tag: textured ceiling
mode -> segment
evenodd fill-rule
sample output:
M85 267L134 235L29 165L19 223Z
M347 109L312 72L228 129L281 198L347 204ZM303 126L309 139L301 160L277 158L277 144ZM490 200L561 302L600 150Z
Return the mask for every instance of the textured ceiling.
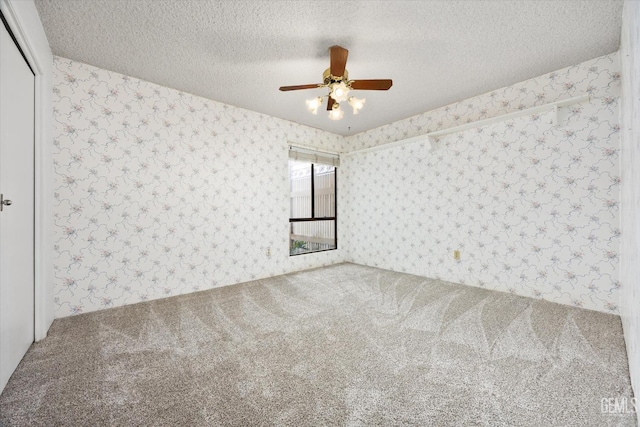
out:
M301 1L35 0L54 54L229 104L344 135L354 134L618 50L623 0L502 1ZM314 116L306 110L304 100L327 94L325 88L281 93L278 86L322 82L322 73L329 65L328 46L338 44L350 50L347 66L351 79L392 78L394 83L389 91L358 91L355 95L367 98L365 108L355 117L348 108L342 121L329 121L325 110Z

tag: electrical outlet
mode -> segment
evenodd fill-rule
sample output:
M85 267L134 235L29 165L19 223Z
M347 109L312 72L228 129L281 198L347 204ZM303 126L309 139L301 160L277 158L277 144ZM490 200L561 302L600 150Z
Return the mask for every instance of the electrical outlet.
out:
M460 260L460 250L454 250L453 254L454 260Z
M271 257L271 248L269 247L267 247L266 251L266 255L267 257Z

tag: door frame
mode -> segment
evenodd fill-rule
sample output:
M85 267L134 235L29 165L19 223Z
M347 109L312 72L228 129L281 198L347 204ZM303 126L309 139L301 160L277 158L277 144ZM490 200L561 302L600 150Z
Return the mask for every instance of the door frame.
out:
M34 337L36 341L44 339L54 318L53 305L53 195L54 189L53 158L52 154L53 138L52 78L53 58L41 21L33 0L0 0L0 10L18 44L35 74L35 112L34 134L35 152L34 167L35 171L34 182L34 279Z

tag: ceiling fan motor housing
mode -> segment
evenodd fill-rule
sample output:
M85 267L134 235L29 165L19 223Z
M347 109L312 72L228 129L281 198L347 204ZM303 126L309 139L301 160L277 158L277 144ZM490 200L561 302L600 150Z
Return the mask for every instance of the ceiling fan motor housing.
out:
M329 86L334 83L338 83L343 82L349 86L348 73L348 72L345 68L343 76L333 76L330 72L330 68L327 68L323 73L323 79L324 85Z

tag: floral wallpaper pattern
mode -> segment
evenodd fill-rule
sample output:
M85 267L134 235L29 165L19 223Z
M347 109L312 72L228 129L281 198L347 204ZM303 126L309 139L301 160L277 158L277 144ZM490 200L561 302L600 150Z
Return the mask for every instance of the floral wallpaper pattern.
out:
M205 99L56 56L54 63L54 121L55 217L54 294L57 317L206 289L343 261L342 250L289 258L288 254L289 210L288 156L287 143L294 142L334 151L339 151L341 140L339 136Z
M430 152L426 143L418 143L365 153L356 153L343 157L342 170L349 205L344 217L349 259L357 263L410 273L603 311L616 313L618 309L619 273L619 203L620 181L619 159L620 141L619 112L620 78L617 54L612 54L347 138L344 143L352 149L361 149L485 118L588 93L591 101L560 108L560 127L552 126L550 113L525 116L441 137ZM453 252L461 250L461 260L454 260Z
M348 260L364 264L520 294L602 311L617 313L619 249L619 67L616 53L347 138L215 102L59 57L54 62L55 170L55 300L57 317L206 289ZM561 127L551 126L549 113L527 116L442 137L431 152L421 143L372 152L343 156L338 179L339 250L295 257L288 257L288 216L287 142L295 142L331 151L352 151L583 94L590 93L591 101L561 109ZM453 261L452 250L461 249L461 261Z

